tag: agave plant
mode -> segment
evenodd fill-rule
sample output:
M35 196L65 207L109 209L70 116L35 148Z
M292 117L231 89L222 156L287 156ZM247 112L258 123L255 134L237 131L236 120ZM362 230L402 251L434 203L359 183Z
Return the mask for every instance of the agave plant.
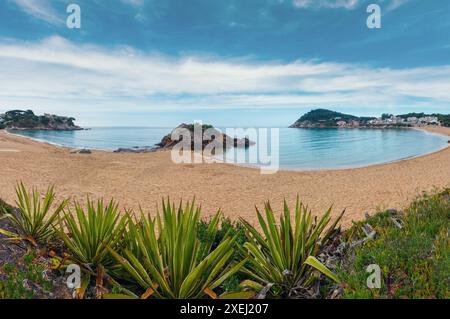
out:
M82 267L85 272L82 283L82 287L77 291L78 297L82 298L85 290L90 281L92 275L97 276L97 288L101 288L104 275L104 271L114 267L116 263L114 259L108 251L108 247L117 248L120 244L126 230L128 219L127 215L121 216L118 208L118 204L112 200L105 206L101 199L95 203L88 199L87 202L87 211L77 202L74 203L74 212L68 207L64 212L63 218L59 220L59 233L61 238L65 243L70 254L69 260L76 263Z
M265 292L274 295L288 296L295 289L310 287L318 277L314 275L317 270L334 280L339 281L336 276L314 257L318 254L320 245L324 244L339 231L336 227L343 215L340 215L336 220L325 232L325 230L331 220L331 208L317 221L312 215L311 211L301 203L297 197L294 218L291 222L291 212L285 200L284 205L284 212L280 217L280 222L278 226L274 214L269 202L265 206L265 220L257 208L257 215L262 234L245 220L241 219L246 231L248 242L244 244L244 250L251 257L246 266L242 271L254 280L248 280L242 283L242 287L250 287L257 290L267 288Z
M36 246L39 244L47 244L54 234L54 224L58 216L67 204L67 200L62 201L58 207L52 211L52 206L55 200L54 187L49 187L43 196L35 189L28 191L22 182L15 187L17 197L16 204L19 209L13 212L9 209L4 211L4 215L1 217L9 220L18 233L14 233L0 229L0 233L6 235L9 240L25 240Z
M235 263L231 261L235 247L236 237L226 236L214 250L211 246L211 241L200 242L197 237L197 230L200 218L200 209L188 203L183 210L182 204L177 208L167 200L167 204L163 202L162 216L158 210L156 218L144 217L136 224L130 224L128 236L131 242L121 255L113 250L111 252L133 279L145 292L140 298L148 298L152 296L158 298L180 299L199 298L207 295L213 298L218 298L214 290L228 278L240 270L246 260ZM218 212L212 219L206 232L208 238L215 238L221 214Z

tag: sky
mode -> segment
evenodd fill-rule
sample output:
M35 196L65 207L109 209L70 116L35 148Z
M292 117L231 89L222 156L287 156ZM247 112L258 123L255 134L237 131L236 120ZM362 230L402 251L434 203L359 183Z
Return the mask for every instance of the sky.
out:
M171 127L183 122L201 121L218 126L284 127L294 123L303 113L316 108L325 108L357 115L379 115L383 113L431 112L450 113L450 0L123 0L0 0L0 113L10 109L31 109L38 113L52 113L77 117L77 123L84 126L144 126ZM77 3L81 9L81 29L69 29L66 24L68 4ZM381 29L369 29L366 24L369 4L378 4L381 9Z

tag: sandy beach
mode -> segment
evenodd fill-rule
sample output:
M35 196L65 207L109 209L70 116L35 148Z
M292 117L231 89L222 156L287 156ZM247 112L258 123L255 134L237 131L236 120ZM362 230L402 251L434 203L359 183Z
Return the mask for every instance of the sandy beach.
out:
M91 154L72 154L70 150L12 135L0 130L0 198L12 204L15 200L14 185L19 181L43 190L49 185L55 185L58 198L69 197L83 199L89 196L93 199L114 197L124 207L136 209L141 205L144 210L153 212L163 197L169 196L173 200L190 200L195 196L197 203L202 205L203 216L208 216L220 208L225 215L233 219L240 217L255 221L255 205L262 207L265 201L270 200L274 208L279 209L285 197L293 207L297 193L305 204L310 206L315 214L320 214L332 205L335 216L345 209L344 225L348 226L352 220L364 219L364 212L373 213L378 208L402 208L423 191L430 191L436 188L450 187L450 148L419 157L381 165L343 170L300 172L281 171L273 175L260 175L259 170L224 164L176 165L171 161L169 151L143 154L118 154L107 152L95 151ZM426 131L450 136L450 128L430 127Z

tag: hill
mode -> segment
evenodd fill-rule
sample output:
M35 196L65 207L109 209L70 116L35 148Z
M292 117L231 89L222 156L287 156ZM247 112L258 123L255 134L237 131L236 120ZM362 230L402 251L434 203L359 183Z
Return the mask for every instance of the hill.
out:
M312 127L338 127L341 122L351 123L355 121L368 121L376 118L365 117L363 118L352 115L346 114L325 109L315 109L305 114L292 125L290 126L291 128Z
M13 129L23 129L46 130L81 130L82 128L74 124L75 118L55 115L47 114L40 116L35 115L32 110L12 110L0 115L0 129L6 128Z
M324 109L315 109L305 114L289 127L294 128L311 128L346 127L350 128L355 127L378 128L395 128L434 125L438 125L450 127L450 115L440 114L411 113L400 115L394 115L386 113L382 114L381 117L360 117Z

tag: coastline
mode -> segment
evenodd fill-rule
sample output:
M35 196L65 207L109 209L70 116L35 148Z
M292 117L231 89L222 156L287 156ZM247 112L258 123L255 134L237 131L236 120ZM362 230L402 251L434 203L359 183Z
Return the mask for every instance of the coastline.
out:
M260 207L269 199L275 209L280 209L284 197L292 204L297 194L318 215L334 204L333 214L337 215L345 208L344 225L349 226L352 220L363 220L365 212L373 213L379 206L400 209L423 191L430 191L436 188L450 187L450 147L428 154L388 163L356 168L316 171L281 171L274 175L263 176L254 168L219 163L213 164L190 164L176 165L170 161L170 152L161 152L137 154L114 154L109 151L93 150L91 155L71 154L72 148L65 148L6 132L0 130L0 149L13 151L0 153L0 162L2 173L0 198L14 204L14 186L17 181L22 181L27 185L42 189L54 183L58 195L62 197L72 197L83 200L87 198L115 197L123 207L137 209L140 203L145 211L153 211L162 198L168 196L176 202L182 197L185 201L196 197L206 216L221 208L225 216L235 219L241 216L252 221L256 220L254 205ZM430 133L450 137L450 128L436 127L419 128Z
M450 138L450 129L449 127L437 126L420 126L416 127L412 127L411 129L413 129L425 132L429 134L433 134L441 136Z
M282 168L280 167L278 171L289 172L316 172L339 171L356 169L376 166L394 163L417 158L442 151L443 150L450 147L450 128L438 126L419 126L417 127L383 128L368 128L364 127L360 128L353 128L347 127L343 128L335 127L332 128L349 130L354 129L387 129L416 130L425 133L441 137L445 139L449 138L449 145L446 145L436 150L421 154L384 162L374 163L366 165L344 167L324 169L320 168L316 169L312 168ZM59 148L77 152L86 149L92 152L118 153L127 154L163 152L167 152L169 150L162 148L156 148L148 152L118 152L113 149L90 148L80 147L72 147L65 145L51 142L41 139L30 137L25 135L17 134L8 131L8 129L2 130L7 134L27 139ZM211 157L210 160L215 160L216 163L246 168L256 170L260 170L260 166L249 164L240 164L229 162L227 162L216 157ZM319 128L292 128L295 129L321 129Z

